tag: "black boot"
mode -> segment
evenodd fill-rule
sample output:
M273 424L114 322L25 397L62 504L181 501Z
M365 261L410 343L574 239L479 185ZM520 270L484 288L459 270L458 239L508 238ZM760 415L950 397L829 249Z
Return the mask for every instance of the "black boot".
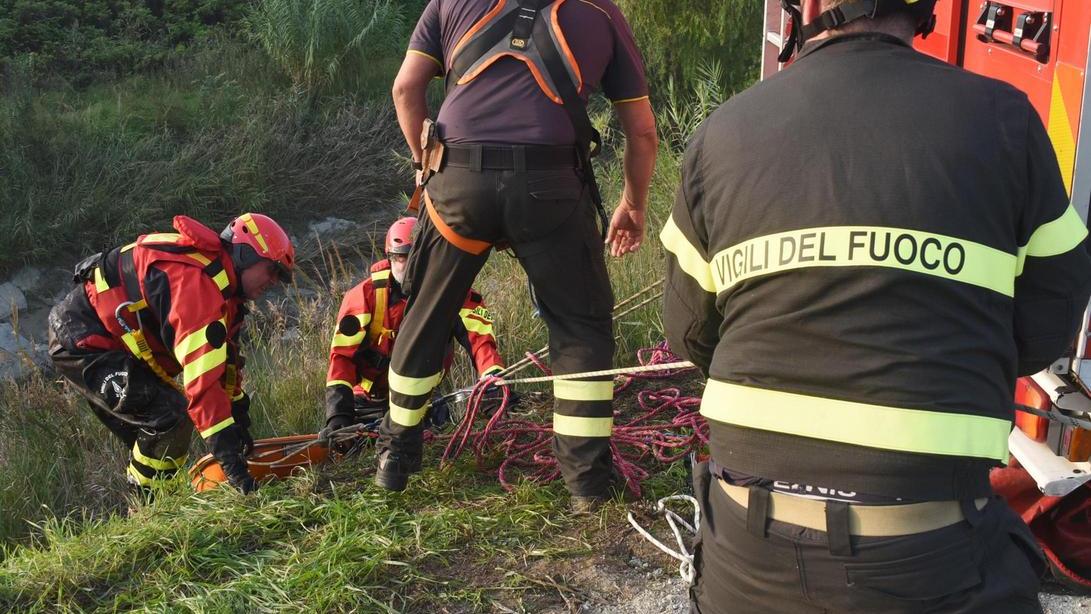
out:
M399 492L406 488L411 469L409 460L397 452L388 449L381 452L378 458L378 464L374 480L376 484L388 490ZM419 472L419 458L417 468Z

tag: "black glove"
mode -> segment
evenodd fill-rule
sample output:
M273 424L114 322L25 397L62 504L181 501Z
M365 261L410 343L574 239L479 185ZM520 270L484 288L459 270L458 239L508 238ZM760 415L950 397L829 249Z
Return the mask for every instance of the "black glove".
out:
M451 422L451 405L448 399L436 394L433 398L430 406L426 414L424 422L425 426L435 429L440 429Z
M355 424L356 422L353 416L344 414L334 414L327 419L326 425L319 434L319 438L329 440L331 433ZM343 454L349 452L355 443L354 439L347 437L343 437L335 441L328 441L328 447Z
M241 398L232 401L231 406L232 415L235 421L235 424L239 426L241 430L240 436L242 440L243 448L243 455L248 458L252 453L254 449L254 441L249 431L251 424L249 413L250 403L250 397L243 391Z
M242 435L246 432L237 425L233 424L206 438L206 442L214 457L220 464L222 469L230 484L245 494L252 492L258 488L258 484L250 474L243 452L244 442Z

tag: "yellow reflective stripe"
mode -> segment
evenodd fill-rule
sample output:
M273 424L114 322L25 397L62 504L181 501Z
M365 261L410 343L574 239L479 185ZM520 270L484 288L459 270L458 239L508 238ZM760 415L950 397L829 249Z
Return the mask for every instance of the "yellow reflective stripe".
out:
M461 309L459 314L464 326L469 332L473 332L477 334L491 336L493 335L493 324L490 322L486 323L474 317L468 317L475 312L470 309Z
M554 380L553 385L555 398L576 401L609 401L613 399L613 381L586 381L564 380Z
M876 266L910 271L982 287L1010 297L1014 295L1014 280L1017 263L1016 255L965 239L921 231L889 227L840 226L807 228L757 237L718 252L711 262L710 270L717 292L722 292L742 281L756 277L809 267Z
M354 386L350 382L343 380L329 380L326 384L327 387L337 386L338 385L342 385L351 388Z
M173 471L182 467L186 459L185 454L178 460L168 457L161 460L144 455L139 448L139 444L134 444L132 451L133 459L141 464L158 471Z
M716 287L712 278L712 271L708 262L703 259L696 247L691 244L674 222L671 215L660 234L660 239L665 248L675 256L681 269L698 283L701 288L710 293L716 292Z
M195 260L205 266L209 265L211 262L211 260L202 254L196 252L192 252L185 255Z
M349 347L356 346L362 343L366 337L368 331L366 327L371 321L371 317L370 313L364 313L355 316L360 323L360 328L359 332L351 336L340 333L339 330L335 332L331 344L331 348L342 347Z
M419 378L399 375L391 369L388 375L390 390L406 396L418 396L428 394L440 381L442 377L442 372L438 372L432 375Z
M1012 426L1009 420L997 418L867 404L749 387L709 379L701 403L701 414L708 419L744 427L880 449L917 453L994 459L1006 464L1008 458L1007 440Z
M391 273L391 269L385 269L371 273L371 278L376 281L381 280L385 280L389 279Z
M422 51L417 50L413 49L409 49L408 53L414 54L422 56L431 60L439 67L440 71L443 71L443 65L438 59L431 55Z
M177 233L152 233L144 236L140 243L176 243L180 241L181 235Z
M484 376L491 375L495 373L498 373L504 370L503 366L499 364L495 364L488 367L483 371L481 375Z
M258 242L261 247L263 252L268 253L269 250L266 242L260 232L260 230L256 223L252 218L251 214L247 213L242 218L242 220L247 227Z
M96 267L94 270L94 282L96 291L100 293L108 291L110 288L103 275L100 267Z
M229 284L229 279L226 271L221 271L212 278L214 282L217 286L219 290L223 291Z
M553 429L556 434L561 435L585 437L610 437L612 433L613 417L580 417L564 415L553 413Z
M1021 275L1026 257L1049 257L1059 255L1067 252L1078 246L1088 234L1088 229L1076 210L1070 204L1063 214L1056 219L1040 226L1033 232L1027 244L1019 248L1016 275Z
M126 245L122 247L120 251L122 252L126 252L132 249L137 246L137 242L133 242L131 243Z
M404 408L391 402L389 405L389 414L392 421L396 424L406 427L412 427L420 424L423 420L427 411L427 405L417 409Z
M648 95L638 97L615 100L610 101L615 105L619 105L621 104L635 102L649 99Z
M174 351L175 356L180 365L184 362L186 357L207 343L206 332L211 323L191 333L175 344ZM226 330L226 319L222 318L217 321L225 326Z
M236 401L240 400L245 396L245 392L244 391L240 389L237 394L232 395L231 398L232 401Z
M154 482L153 478L146 477L141 473L131 464L127 467L127 474L135 480L138 485L146 487L151 486Z
M211 427L200 432L200 436L205 439L236 423L233 417L229 417L224 420L216 424Z
M183 381L186 386L211 370L225 363L227 358L227 344L211 351L184 365L183 372Z

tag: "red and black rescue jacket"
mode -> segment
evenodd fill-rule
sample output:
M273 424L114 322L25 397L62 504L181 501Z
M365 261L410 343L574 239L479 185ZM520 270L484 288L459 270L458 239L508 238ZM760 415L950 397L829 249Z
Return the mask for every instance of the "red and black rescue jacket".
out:
M337 324L331 344L329 369L327 379L327 415L352 412L352 394L344 394L351 389L352 393L374 399L384 398L388 395L387 370L396 335L404 317L407 300L391 273L389 260L384 259L371 266L371 276L345 293L338 315ZM470 354L477 372L482 375L501 371L503 366L493 331L492 320L480 294L471 289L468 293L451 335ZM449 367L454 354L448 353L444 367Z
M86 273L85 290L93 314L71 314L87 318L96 317L103 329L69 341L76 347L84 350L127 351L143 361L160 377L184 393L188 401L188 413L199 433L206 438L234 423L231 412L231 401L242 396L238 338L246 313L233 264L215 232L192 219L181 215L173 219L177 233L142 234L135 242L106 252ZM181 386L172 378L182 374Z

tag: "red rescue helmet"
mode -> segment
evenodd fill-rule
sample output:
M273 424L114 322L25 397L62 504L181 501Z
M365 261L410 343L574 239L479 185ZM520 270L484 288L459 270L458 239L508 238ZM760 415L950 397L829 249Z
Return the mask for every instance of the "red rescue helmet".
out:
M389 255L393 254L400 255L408 254L411 249L413 241L413 233L417 222L417 218L405 217L397 220L390 227L386 235L385 242L385 252Z
M268 260L274 263L282 281L290 282L295 262L295 251L290 239L282 227L269 217L262 214L252 213L244 213L231 222L223 231L220 236L222 240L230 245L232 260L238 273L262 260Z

